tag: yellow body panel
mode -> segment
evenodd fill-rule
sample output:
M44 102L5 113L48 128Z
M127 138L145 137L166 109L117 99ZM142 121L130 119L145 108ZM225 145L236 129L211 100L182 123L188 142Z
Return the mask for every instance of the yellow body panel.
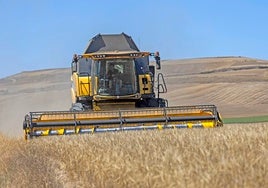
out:
M143 75L139 75L139 80L140 94L148 94L152 93L152 83L151 76L149 74L145 74Z
M73 83L73 89L75 93L76 97L87 96L92 96L92 90L91 81L91 77L89 76L80 76L76 73L73 73L72 79Z

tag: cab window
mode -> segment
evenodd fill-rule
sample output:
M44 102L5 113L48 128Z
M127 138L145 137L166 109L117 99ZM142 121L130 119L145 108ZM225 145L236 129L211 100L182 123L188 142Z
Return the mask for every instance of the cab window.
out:
M79 60L78 63L78 73L81 74L86 74L90 75L91 73L91 67L92 61L91 59L83 58Z

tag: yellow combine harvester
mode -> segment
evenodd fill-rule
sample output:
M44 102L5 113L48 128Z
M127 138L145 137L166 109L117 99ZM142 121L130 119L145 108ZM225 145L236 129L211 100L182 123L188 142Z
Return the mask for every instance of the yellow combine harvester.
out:
M114 35L98 35L91 39L83 54L81 55L74 55L72 63L72 77L71 75L72 86L71 90L72 96L72 106L70 111L55 111L31 112L26 115L24 120L23 127L25 134L25 139L38 136L55 135L62 135L113 131L132 130L142 130L155 129L178 128L211 127L222 126L222 121L215 105L182 106L168 107L168 101L160 97L160 93L165 93L167 90L163 74L161 73L156 74L155 66L149 65L149 57L154 56L156 63L156 68L161 69L159 53L141 52L136 45L130 36L123 33Z

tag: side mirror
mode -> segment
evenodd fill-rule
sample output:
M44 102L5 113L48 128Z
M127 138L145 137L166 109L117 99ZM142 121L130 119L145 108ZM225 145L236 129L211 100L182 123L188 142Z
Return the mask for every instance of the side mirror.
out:
M78 58L79 58L77 54L74 54L73 57L71 66L72 72L73 74L73 72L77 72L77 68Z
M161 69L160 55L158 51L156 52L155 52L154 56L156 63L156 67L157 69Z

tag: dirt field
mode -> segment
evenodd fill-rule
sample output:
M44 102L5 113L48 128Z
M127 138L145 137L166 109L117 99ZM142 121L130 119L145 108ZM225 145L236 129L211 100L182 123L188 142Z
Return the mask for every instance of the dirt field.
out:
M228 58L214 58L192 59L163 62L163 68L165 72L167 81L169 88L169 92L166 96L172 104L180 105L210 103L217 105L221 114L225 117L250 116L263 115L268 115L268 87L267 83L268 79L268 62L259 60L244 58L236 58L230 57Z

